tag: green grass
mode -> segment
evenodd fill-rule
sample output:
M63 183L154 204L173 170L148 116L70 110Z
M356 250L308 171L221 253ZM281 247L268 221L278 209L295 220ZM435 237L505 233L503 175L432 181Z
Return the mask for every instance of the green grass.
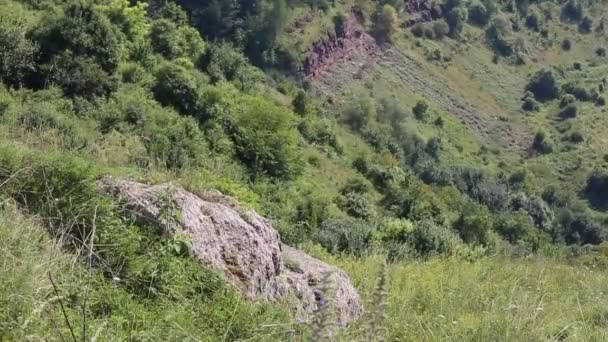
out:
M521 259L493 256L470 263L457 258L434 258L426 261L415 260L389 265L388 270L389 285L384 325L387 340L417 341L602 341L608 338L608 275L601 269L585 267L579 264L571 265L560 258L556 259L535 257ZM338 265L348 272L361 293L364 300L368 302L373 298L375 284L382 261L380 257L369 257L362 259L331 257L314 248L310 248L318 255ZM347 334L361 335L366 326L354 326Z

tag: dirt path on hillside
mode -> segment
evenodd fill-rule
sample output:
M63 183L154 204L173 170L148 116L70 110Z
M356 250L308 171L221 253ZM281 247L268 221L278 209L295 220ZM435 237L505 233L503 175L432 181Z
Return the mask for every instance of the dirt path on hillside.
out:
M487 113L481 110L461 96L457 90L451 88L449 83L413 57L408 52L395 49L386 49L384 53L375 58L371 58L360 51L354 51L339 62L334 64L313 80L313 87L322 94L337 96L348 93L354 79L369 79L376 80L380 79L399 88L407 87L420 96L431 101L459 120L477 134L481 142L494 141L516 153L523 154L530 146L532 135L527 128L516 123L502 121L498 119L503 113Z

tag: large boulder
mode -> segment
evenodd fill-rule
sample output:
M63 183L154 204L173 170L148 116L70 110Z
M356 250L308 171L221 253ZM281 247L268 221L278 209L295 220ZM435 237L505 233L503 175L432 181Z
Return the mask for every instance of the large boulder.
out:
M97 183L100 189L124 204L125 215L134 216L142 223L155 226L167 235L182 234L189 237L191 254L204 265L223 273L227 281L233 284L249 299L279 300L288 297L297 298L299 313L309 314L328 300L336 312L337 323L344 325L359 316L362 310L359 295L350 282L348 275L338 268L327 264L291 247L281 244L279 235L268 219L238 205L233 199L215 191L196 195L170 184L148 185L127 180L116 180L106 176Z

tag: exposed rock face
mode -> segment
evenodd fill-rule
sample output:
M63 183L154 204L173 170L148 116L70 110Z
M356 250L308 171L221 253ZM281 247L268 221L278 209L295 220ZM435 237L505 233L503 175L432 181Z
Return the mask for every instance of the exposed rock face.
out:
M343 59L348 57L349 53L354 50L364 51L371 57L381 54L379 47L376 43L375 39L367 33L364 30L358 23L355 15L351 15L344 21L342 29L337 32L332 30L322 39L313 44L303 63L300 71L305 77L314 78L331 65L339 62Z
M406 28L413 26L418 23L422 23L440 19L444 16L444 6L441 4L436 4L429 0L408 0L405 4L406 11L415 16L407 20L404 25Z
M292 294L298 299L303 312L309 313L316 309L321 299L321 289L328 284L332 291L331 300L336 311L338 323L345 324L358 317L362 310L358 294L351 284L349 278L342 270L322 262L288 246L281 245L278 233L272 227L271 222L251 210L246 210L238 206L234 200L217 192L209 192L198 196L177 187L167 184L153 186L126 180L115 180L108 177L99 181L98 185L101 190L124 203L128 215L134 214L140 221L157 226L165 233L170 234L180 233L190 237L192 255L206 266L223 272L227 280L233 283L247 298L254 299L277 300ZM326 285L321 283L327 272L330 274Z
M332 301L331 305L335 308L339 324L343 325L357 318L361 312L359 299L359 295L350 283L348 275L340 269L322 262L298 250L282 244L282 255L284 266L283 272L290 287L302 304L303 309L307 312L311 312L317 307L317 303L322 299ZM329 298L322 298L322 293L318 290L324 286L323 281L328 282L331 288ZM329 275L327 280L324 279L327 273Z

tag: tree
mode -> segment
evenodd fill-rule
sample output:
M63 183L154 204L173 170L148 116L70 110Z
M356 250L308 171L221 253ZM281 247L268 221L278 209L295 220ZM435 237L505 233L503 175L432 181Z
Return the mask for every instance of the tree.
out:
M380 37L385 41L391 44L395 43L396 35L398 28L398 20L397 13L394 7L386 3L382 8L381 12L378 15L376 22L376 29Z

